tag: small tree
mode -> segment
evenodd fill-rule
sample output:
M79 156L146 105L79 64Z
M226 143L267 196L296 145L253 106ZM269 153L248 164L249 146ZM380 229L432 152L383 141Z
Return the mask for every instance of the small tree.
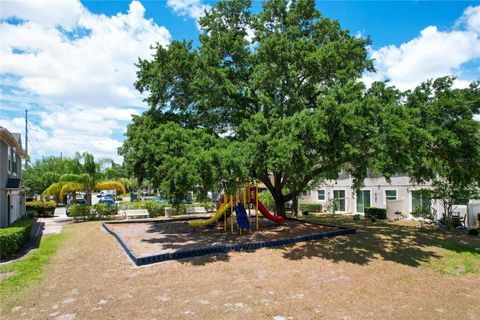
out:
M430 220L433 219L433 215L432 208L425 206L418 206L413 209L412 214L415 218L419 218L420 220L420 228L423 228L425 223L425 220L428 219Z
M334 224L335 220L335 215L336 211L337 203L335 198L332 198L327 201L327 209L332 211L332 224Z
M467 184L463 183L459 185L453 182L450 182L446 180L435 179L433 182L432 198L437 199L440 203L442 207L443 211L442 213L446 229L452 227L452 213L456 204L468 202L468 199L478 197L478 189L475 183L471 183Z

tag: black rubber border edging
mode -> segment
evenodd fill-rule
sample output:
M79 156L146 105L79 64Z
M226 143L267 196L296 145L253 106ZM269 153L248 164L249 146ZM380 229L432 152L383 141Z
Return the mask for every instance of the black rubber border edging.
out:
M133 252L118 234L108 227L109 224L140 223L150 222L161 223L165 223L177 221L187 221L193 218L184 218L182 219L160 220L155 220L147 219L134 221L130 220L119 222L103 222L102 225L106 231L115 237L132 261L138 266L146 265L170 260L181 259L212 254L223 253L227 253L231 251L254 250L260 248L281 246L301 242L316 240L338 236L352 234L356 234L356 229L340 226L317 224L293 218L286 218L286 220L299 221L299 222L337 228L338 230L321 232L308 235L268 241L246 243L231 245L216 246L203 248L199 248L159 254L143 257L137 257Z

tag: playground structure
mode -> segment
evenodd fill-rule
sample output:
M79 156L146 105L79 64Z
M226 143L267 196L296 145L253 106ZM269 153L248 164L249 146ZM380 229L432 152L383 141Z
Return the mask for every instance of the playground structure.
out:
M235 224L241 235L244 230L251 231L251 221L254 217L255 230L259 231L259 212L266 218L279 224L283 224L283 217L274 215L262 204L258 198L258 182L253 185L245 183L243 188L237 189L235 194L223 194L219 202L219 208L209 219L197 219L188 221L189 225L194 228L204 226L210 226L217 223L223 218L223 230L227 232L227 220L230 219L230 229L231 233L235 233ZM252 215L252 205L255 210L255 216Z
M214 254L223 254L233 251L253 250L264 248L290 245L299 242L316 240L355 233L356 229L326 225L322 225L299 220L294 218L285 218L271 214L258 198L258 182L254 186L245 183L243 188L237 189L234 194L223 194L218 203L218 209L210 218L202 219L193 219L189 217L184 217L177 219L162 220L106 222L102 224L106 231L115 237L127 254L137 266L150 264L175 259L181 259ZM200 232L192 232L196 227L207 226ZM240 234L240 237L235 234L236 228ZM259 213L266 219L259 219ZM227 232L229 224L231 232ZM273 220L277 225L271 224Z

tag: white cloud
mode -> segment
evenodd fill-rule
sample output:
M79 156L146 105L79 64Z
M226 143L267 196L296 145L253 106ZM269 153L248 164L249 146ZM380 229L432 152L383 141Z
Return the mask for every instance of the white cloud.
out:
M30 109L41 117L40 127L45 129L38 139L46 154L53 153L58 155L61 150L65 154L87 150L111 157L116 157L116 148L122 143L111 136L117 131L122 133L131 114L139 113L131 106L145 106L139 93L134 89L133 84L136 78L136 68L134 64L138 58L149 58L152 53L150 46L156 43L166 47L172 37L166 28L158 25L151 19L145 19L145 9L139 1L132 1L127 12L109 16L89 12L78 0L42 1L21 1L2 2L0 30L2 35L0 42L0 72L15 89L8 92L2 92L0 99L9 101L9 105L20 102L30 105ZM22 23L12 22L9 18L18 18Z
M51 0L33 1L19 0L17 1L2 1L0 17L3 19L13 17L29 21L47 26L51 26L60 25L68 29L74 28L80 16L86 11L79 1L75 0Z
M201 3L201 0L167 0L167 5L173 9L173 11L182 16L187 16L197 20L204 15L204 11L209 8L209 6Z
M122 142L118 139L112 138L112 134L116 132L123 132L124 125L117 120L124 120L131 115L126 112L137 113L133 110L126 110L121 114L111 117L117 110L113 108L99 109L86 112L81 109L75 108L70 110L56 111L53 114L45 111L37 112L37 116L41 119L35 124L30 121L28 126L29 134L29 153L32 158L38 158L49 155L59 155L61 151L65 155L72 155L77 151L81 153L85 151L91 152L98 158L102 158L109 157L118 162L122 161L121 157L117 155L117 148L121 146ZM24 131L25 119L16 117L8 120L0 120L0 125L8 129L13 132L18 132L22 133L23 143L25 143Z
M467 29L472 30L478 32L480 32L480 6L475 6L477 7L469 6L464 12L463 16L459 19L459 23L462 24L462 23L466 25Z
M480 16L480 6L467 8L460 19L467 27L462 29L458 23L456 29L449 31L439 31L436 26L430 26L422 30L419 36L399 46L392 45L383 47L378 50L372 50L371 55L375 60L377 74L367 74L364 81L368 84L376 80L388 79L401 90L411 89L423 81L445 75L461 75L461 69L462 65L480 57L480 30L479 26ZM463 79L457 82L457 86L463 86L469 82Z

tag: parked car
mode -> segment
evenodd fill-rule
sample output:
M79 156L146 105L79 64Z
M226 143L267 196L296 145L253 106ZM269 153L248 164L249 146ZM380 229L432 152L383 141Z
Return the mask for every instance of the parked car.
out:
M111 195L113 198L112 190L103 190L95 196L98 198L103 198L108 195Z
M82 198L73 199L73 198L69 200L67 206L70 206L74 204L78 204L87 205L87 203L86 199Z
M102 199L112 199L112 200L114 199L114 195L112 194L104 194Z
M115 205L115 201L112 199L108 198L104 198L98 201L100 202L97 203L104 203L110 205Z

